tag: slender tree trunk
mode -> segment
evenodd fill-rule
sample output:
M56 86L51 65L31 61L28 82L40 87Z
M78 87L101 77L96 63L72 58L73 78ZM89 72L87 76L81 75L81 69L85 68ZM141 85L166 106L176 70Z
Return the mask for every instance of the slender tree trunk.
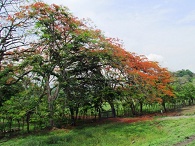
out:
M53 102L51 101L49 101L49 119L50 127L53 128L54 126L54 118L53 120L54 115L53 106Z
M167 111L165 102L163 100L162 105L165 112Z
M23 117L22 122L22 130L24 130L25 117Z
M76 110L76 115L75 120L79 119L78 118L79 108L77 105Z
M27 129L28 134L30 131L30 112L27 112L26 117Z
M76 104L75 109L75 115L76 113L75 117L75 121L77 121L79 112L79 104L80 103Z
M68 108L70 109L71 117L71 125L74 126L76 125L76 123L74 115L74 108L72 107Z
M133 115L136 115L136 112L134 103L132 103L134 102L130 103L130 107Z
M96 115L97 108L95 106L95 111L94 115L95 113L94 117L95 115L95 121L97 118L97 113Z
M6 129L5 123L5 119L3 117L2 126L3 124L2 131L2 135L4 138L5 134L5 130L6 132L5 127Z
M143 102L141 101L139 102L140 106L140 115L144 114L143 113Z
M191 99L189 99L188 101L189 103L189 107L191 104Z
M100 120L101 118L101 109L100 108L96 109L98 110L98 116Z
M18 124L18 128L20 131L20 121L21 120L17 119Z
M111 109L112 113L112 117L116 117L116 111L114 105L112 101L107 102L110 104Z
M9 118L9 131L11 131L12 127L12 118Z
M0 50L0 72L2 68L2 62L4 54L4 51L2 50Z
M5 134L5 126L6 128L5 123L5 119L3 117L3 131Z

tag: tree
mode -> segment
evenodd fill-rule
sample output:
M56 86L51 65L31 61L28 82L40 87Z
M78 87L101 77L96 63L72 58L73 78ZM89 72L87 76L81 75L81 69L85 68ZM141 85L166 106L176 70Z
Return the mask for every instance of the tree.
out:
M9 129L11 130L12 125L12 121L15 120L18 122L18 127L20 130L20 123L21 119L25 119L27 126L26 128L27 132L30 132L30 124L31 116L35 113L36 109L39 105L39 104L41 97L41 88L29 80L31 78L27 78L23 79L23 85L19 87L24 89L20 92L11 97L10 99L3 103L3 105L2 110L5 116L4 118L9 121L10 124ZM23 125L24 127L24 122Z
M97 85L96 82L100 82L101 71L101 67L103 63L104 58L108 56L101 46L106 43L102 41L103 37L99 30L95 30L89 27L83 22L74 17L68 12L67 8L54 5L50 6L42 2L38 2L31 5L24 10L24 14L28 12L28 17L33 18L35 23L35 34L40 38L40 42L33 46L34 50L42 54L39 58L42 58L37 71L42 72L42 77L45 81L51 120L51 127L53 127L52 120L54 109L53 111L53 106L54 102L58 96L60 89L63 91L67 99L73 123L75 123L75 112L78 113L78 109L80 105L80 96L86 92L95 85ZM52 88L56 91L51 92L52 82L48 82L53 78L54 80L55 88Z
M72 15L66 7L55 5L49 5L42 2L35 2L35 3L21 7L20 12L14 14L6 21L23 22L14 29L16 30L24 28L30 25L27 36L34 36L29 45L24 44L26 48L21 48L20 43L15 42L17 47L15 48L10 45L8 50L4 51L2 63L8 62L10 64L6 67L2 67L0 74L0 81L1 85L9 84L9 85L21 83L25 90L15 90L19 93L8 95L11 99L3 103L3 108L7 109L12 103L15 110L21 108L13 112L14 116L17 113L25 113L24 117L26 118L27 127L27 131L29 131L30 120L41 122L41 115L45 116L50 128L55 126L61 112L65 118L65 111L69 109L71 124L75 125L80 111L86 114L88 109L91 109L101 117L102 107L104 103L109 103L113 116L116 117L116 105L118 101L121 102L125 101L131 109L133 114L137 113L136 108L137 104L140 108L140 114L142 114L143 105L148 101L160 101L167 102L167 95L172 97L172 91L169 86L170 82L170 73L165 69L160 67L158 63L149 61L145 56L138 55L134 53L127 52L122 45L117 39L107 38L103 35L101 31L89 26L88 21L82 21ZM29 104L27 107L19 107L20 99ZM22 32L16 38L23 38ZM5 54L10 54L9 58L5 58ZM15 59L20 61L17 63L13 60ZM34 89L39 90L33 92Z
M184 84L179 84L179 82L175 82L177 83L174 83L173 87L177 98L176 100L183 103L185 105L187 100L188 104L189 105L190 105L194 103L195 93L194 95L195 91L195 88L193 84L189 82Z

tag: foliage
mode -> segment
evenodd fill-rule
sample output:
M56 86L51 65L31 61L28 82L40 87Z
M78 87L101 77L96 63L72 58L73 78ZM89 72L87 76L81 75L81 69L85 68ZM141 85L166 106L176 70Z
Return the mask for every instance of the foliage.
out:
M188 70L180 70L182 71L178 71L173 73L174 81L173 85L172 85L174 89L175 94L177 98L177 99L175 100L180 101L184 104L188 104L190 105L194 103L195 93L195 87L193 83L194 75L195 74Z
M93 119L100 118L105 104L109 104L112 112L112 116L116 117L116 107L123 103L127 106L124 108L130 108L133 114L142 114L144 105L156 103L162 104L166 111L165 103L174 101L174 93L171 84L171 73L165 68L163 68L156 62L149 61L145 56L134 53L127 52L123 47L119 40L112 38L108 38L99 30L91 26L87 20L80 20L69 12L68 8L54 4L50 5L42 2L34 2L18 7L17 11L10 14L6 13L5 9L9 9L10 3L4 3L1 8L3 23L7 22L9 30L15 32L4 35L5 41L1 37L1 45L4 46L8 43L6 48L1 47L0 89L2 110L6 111L4 112L0 117L5 120L17 120L19 126L22 120L23 125L26 125L28 133L30 124L34 124L34 129L48 126L51 128L55 126L61 127L64 124L70 124L75 125L81 116L85 116L90 112ZM17 1L1 1L4 2L19 2ZM192 99L192 96L184 94ZM6 29L0 25L2 30ZM8 41L12 41L10 46ZM6 112L9 113L6 118Z
M187 69L187 70L182 69L184 70L180 70L176 72L175 71L175 76L180 77L186 76L187 75L191 77L195 76L194 75L194 73Z

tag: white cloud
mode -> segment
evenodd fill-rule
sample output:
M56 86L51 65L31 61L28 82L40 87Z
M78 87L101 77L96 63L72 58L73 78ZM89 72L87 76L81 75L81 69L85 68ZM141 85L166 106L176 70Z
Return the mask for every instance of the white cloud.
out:
M145 56L149 59L148 60L152 61L156 61L160 63L161 62L163 62L164 58L160 55L154 54L150 54Z
M166 67L167 63L164 58L163 56L155 54L150 54L145 56L147 57L149 61L154 61L159 63L159 65L166 68L167 66Z

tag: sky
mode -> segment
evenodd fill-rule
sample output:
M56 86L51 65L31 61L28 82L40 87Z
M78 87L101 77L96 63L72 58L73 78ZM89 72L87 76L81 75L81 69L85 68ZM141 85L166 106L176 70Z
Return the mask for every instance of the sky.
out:
M42 0L45 2L51 4L56 3L54 4L62 5L68 7L71 13L81 19L84 18L89 18L98 29L102 30L107 37L117 38L123 41L125 50L130 52L134 52L139 55L145 55L149 59L153 61L158 61L161 66L167 68L171 71L175 71L183 69L188 69L195 73L195 0L93 0Z

